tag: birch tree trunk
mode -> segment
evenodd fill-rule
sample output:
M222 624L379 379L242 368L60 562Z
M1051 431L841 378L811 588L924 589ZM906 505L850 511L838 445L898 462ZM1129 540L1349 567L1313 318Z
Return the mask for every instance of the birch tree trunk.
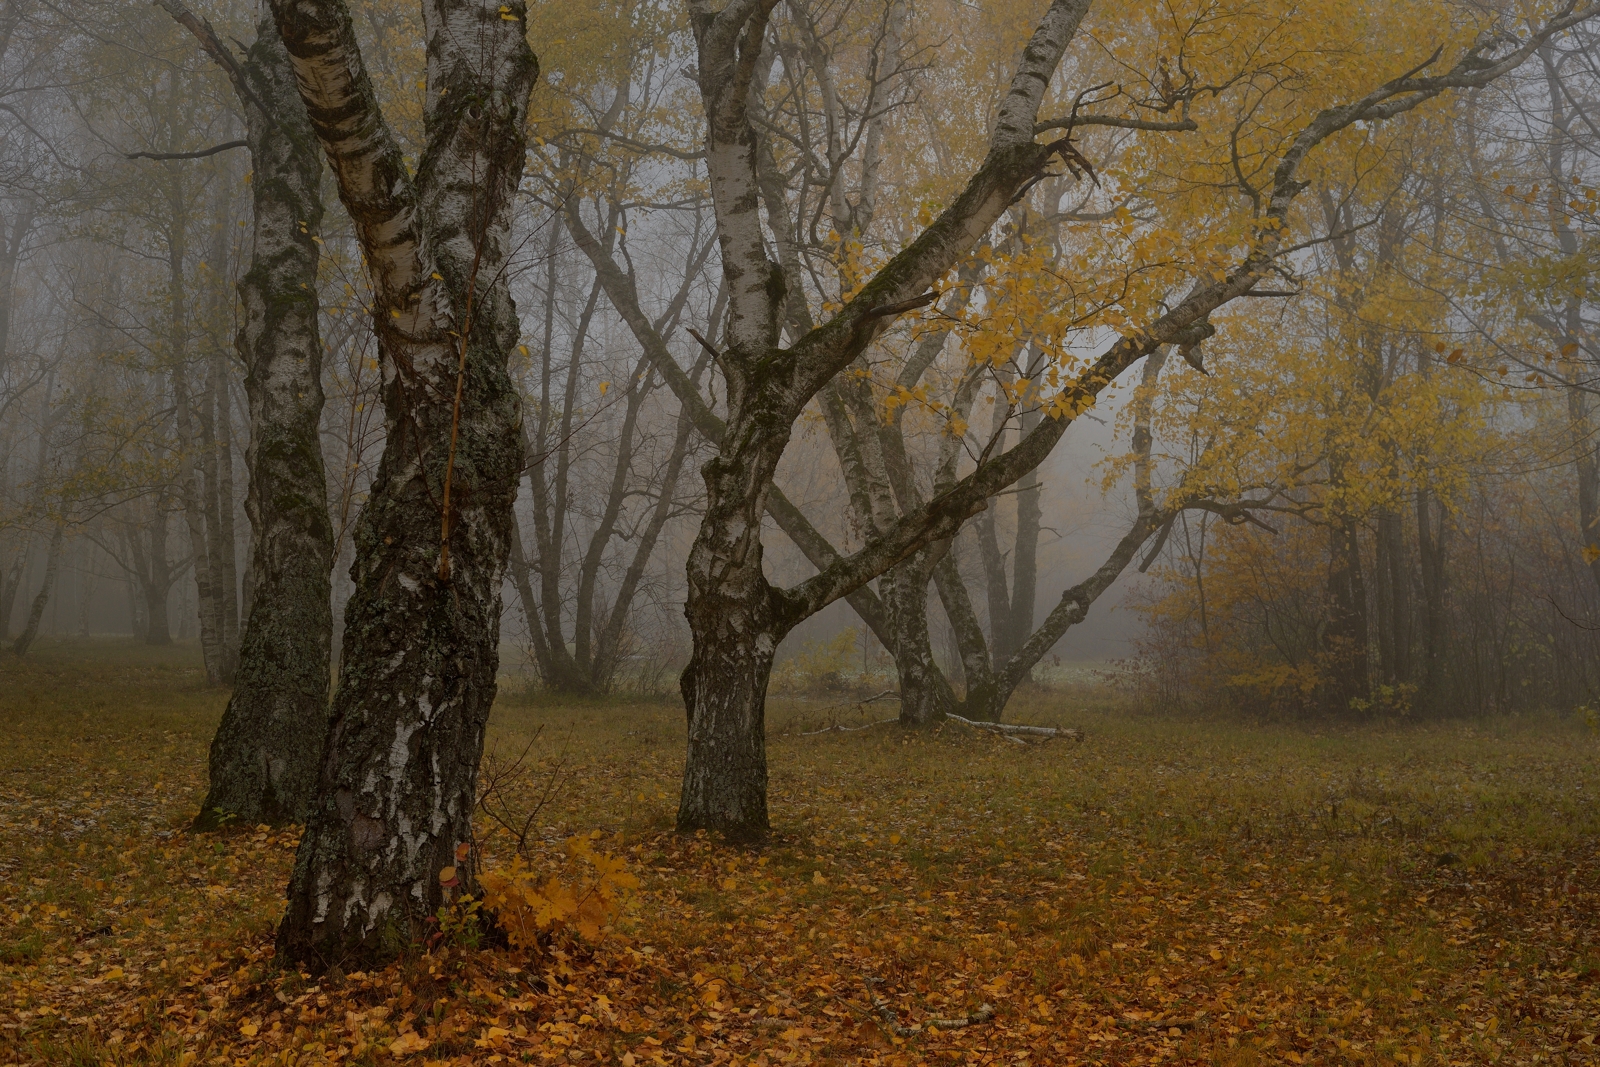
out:
M332 531L319 424L324 401L317 298L318 236L322 217L320 152L298 94L288 54L270 14L262 19L243 68L251 96L244 99L253 169L253 248L250 268L238 284L244 319L235 342L245 366L250 423L246 509L254 532L250 608L240 642L234 692L210 748L210 788L195 825L205 830L232 816L245 825L286 823L303 819L312 808L329 720ZM212 393L222 446L229 432L227 387L214 365ZM231 500L228 453L219 447L218 493ZM219 529L224 550L232 548L233 530L225 515Z
M355 535L354 593L347 607L341 669L315 807L300 845L277 943L280 956L314 967L382 959L421 935L445 897L440 872L453 867L471 889L470 847L477 771L496 684L501 589L513 527L513 504L522 463L519 404L506 366L519 332L504 273L511 251L513 197L524 169L526 109L538 66L527 42L522 0L427 0L422 7L427 35L426 143L414 181L382 116L343 0L273 0L272 6L314 131L330 160L371 274L388 439Z
M779 462L799 412L836 374L855 361L891 316L928 302L923 293L999 218L1022 183L1033 178L1054 153L1033 140L1038 106L1062 54L1087 9L1087 0L1056 0L1028 44L999 117L988 158L951 206L831 319L780 348L780 327L788 310L790 281L769 254L760 216L759 139L750 106L762 87L754 83L774 0L736 0L718 9L696 0L690 13L699 55L698 80L706 116L706 155L729 307L721 365L727 386L728 417L717 455L703 469L708 504L688 561L687 617L695 645L680 682L688 713L689 743L678 817L679 830L711 829L733 838L761 837L767 830L764 699L776 644L796 622L898 563L933 539L954 534L953 524L914 517L920 533L861 567L859 558L840 562L796 590L776 591L762 573L761 519Z

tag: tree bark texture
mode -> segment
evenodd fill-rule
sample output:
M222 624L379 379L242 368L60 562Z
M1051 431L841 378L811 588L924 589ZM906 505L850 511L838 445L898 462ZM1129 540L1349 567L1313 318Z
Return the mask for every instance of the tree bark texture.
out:
M354 593L346 609L342 661L315 807L299 849L277 944L281 956L316 966L384 958L420 935L445 898L439 872L455 866L471 888L470 848L477 771L496 684L501 589L513 527L513 504L522 464L519 403L506 366L519 332L503 269L512 251L513 197L524 167L526 110L538 66L526 40L525 5L477 0L427 0L423 6L427 38L426 143L414 181L380 111L343 0L273 0L272 10L293 64L310 122L332 166L371 273L387 435L385 449L355 533Z
M241 641L234 692L210 748L210 788L196 824L206 829L231 816L247 826L303 820L312 808L329 720L332 534L319 425L324 400L317 292L321 156L297 90L286 49L270 16L263 18L244 67L255 100L241 100L248 118L253 170L254 246L250 268L238 285L244 318L235 343L245 365L250 418L246 509L253 529L252 594ZM229 403L225 392L215 399L223 413Z

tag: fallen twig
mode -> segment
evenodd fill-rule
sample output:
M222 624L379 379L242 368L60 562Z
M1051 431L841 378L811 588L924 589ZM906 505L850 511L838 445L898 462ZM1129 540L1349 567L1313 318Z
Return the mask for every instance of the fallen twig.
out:
M892 1035L904 1038L912 1036L926 1029L958 1029L987 1022L993 1019L995 1009L987 1003L982 1004L975 1011L964 1016L948 1018L929 1018L921 1024L906 1025L902 1023L891 1005L875 992L874 986L883 983L884 979L865 977L863 980L872 1006L884 1026Z
M1061 737L1080 742L1085 738L1081 730L1073 728L1055 728L971 720L955 714L948 714L948 719L969 727L988 731L1007 736L1022 735L1050 738Z
M1159 1030L1182 1029L1188 1029L1196 1026L1207 1013L1202 1010L1193 1016L1181 1018L1165 1017L1147 1019L1121 1018L1117 1020L1117 1025L1131 1028L1142 1028Z
M875 721L858 726L846 726L838 724L834 724L819 730L802 732L795 736L814 736L834 732L852 732L867 729L875 726L898 721L898 716Z
M925 1020L923 1026L940 1029L957 1029L984 1023L993 1019L996 1010L990 1005L984 1002L973 1012L965 1016L949 1018L932 1018Z
M892 722L898 721L898 717L879 720L854 727L840 725L836 722L820 730L800 732L797 736L812 736L832 732L853 732ZM899 699L899 694L892 690L886 690L873 696L856 701L851 701L830 706L821 710L825 713L831 713L843 708L850 707L862 708L866 705L886 698Z

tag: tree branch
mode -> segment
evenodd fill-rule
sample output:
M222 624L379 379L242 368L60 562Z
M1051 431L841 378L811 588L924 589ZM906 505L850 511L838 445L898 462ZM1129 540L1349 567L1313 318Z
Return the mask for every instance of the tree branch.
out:
M1036 134L1056 130L1070 131L1081 126L1095 126L1154 132L1191 132L1200 129L1194 120L1186 118L1181 120L1171 121L1146 120L1098 115L1079 115L1058 118L1037 123L1034 128Z
M1576 12L1571 4L1552 19L1504 60L1486 62L1479 47L1469 51L1448 73L1430 79L1415 76L1435 59L1381 86L1354 102L1318 112L1294 139L1275 169L1264 218L1244 259L1222 279L1208 284L1197 283L1187 297L1144 329L1119 340L1082 371L1051 401L1051 414L1013 448L997 456L984 458L971 473L898 521L877 540L795 587L776 592L792 625L886 570L930 542L954 535L966 519L987 507L987 500L1042 463L1077 415L1091 407L1100 393L1127 368L1162 345L1192 343L1196 333L1209 330L1208 316L1221 306L1250 292L1271 270L1282 245L1292 201L1307 186L1297 178L1298 168L1312 148L1357 121L1387 118L1409 110L1446 89L1484 85L1518 65L1535 51L1540 42L1600 12L1600 3ZM847 317L848 307L814 335ZM880 273L888 271L910 248Z
M341 0L271 0L275 19L291 58L309 118L337 179L340 196L355 225L371 271L376 317L382 329L389 311L397 311L414 325L421 307L418 290L427 277L422 270L416 191L397 141L389 130L367 72L347 7Z
M232 149L249 147L249 142L245 140L234 140L196 151L165 153L140 151L125 154L127 159L182 160L204 158Z
M887 264L836 315L801 338L791 349L796 364L787 407L796 415L819 389L852 361L895 312L893 308L920 295L976 245L1012 203L1019 188L1035 178L1050 159L1068 147L1065 140L1040 145L1033 139L1038 107L1061 58L1088 9L1088 0L1054 0L1025 48L1001 108L985 161L950 206Z

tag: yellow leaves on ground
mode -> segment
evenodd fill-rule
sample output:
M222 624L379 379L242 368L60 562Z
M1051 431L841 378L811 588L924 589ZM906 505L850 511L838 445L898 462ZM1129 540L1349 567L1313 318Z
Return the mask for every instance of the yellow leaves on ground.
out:
M402 1057L426 1050L430 1046L430 1042L413 1031L406 1031L388 1045L389 1054L396 1057Z
M585 786L555 795L540 824L608 828L607 856L591 834L565 848L536 842L519 870L626 887L639 874L628 938L545 937L541 951L464 949L447 940L380 969L308 977L273 964L272 941L295 839L262 829L201 836L182 832L203 783L207 737L226 695L196 686L193 647L138 654L190 659L109 684L104 669L56 659L48 643L34 664L1 664L0 714L9 715L11 746L0 754L0 862L14 865L0 885L0 1064L149 1063L474 1067L516 1063L913 1066L919 1064L1321 1064L1590 1062L1594 1058L1600 972L1588 951L1600 930L1594 737L1525 723L1504 735L1460 724L1310 733L1225 720L1135 717L1111 695L1033 689L1012 710L1025 721L1060 722L1066 706L1091 740L1071 749L1017 746L952 730L932 735L888 731L796 736L816 707L778 696L769 702L776 839L757 855L670 831L670 795L681 766L681 712L664 706L496 707L492 737L519 746L542 721L572 727L565 765ZM951 1032L888 1033L862 985L866 975L905 1025L996 1006L993 1020ZM500 837L477 838L492 876ZM1463 857L1458 867L1433 862L1446 845Z
M481 878L484 905L492 912L512 945L524 949L539 949L541 936L570 929L589 941L599 936L601 929L619 917L639 882L621 859L594 850L592 837L574 837L565 844L568 862L566 871L543 876L528 867L520 855L507 868L487 871Z

